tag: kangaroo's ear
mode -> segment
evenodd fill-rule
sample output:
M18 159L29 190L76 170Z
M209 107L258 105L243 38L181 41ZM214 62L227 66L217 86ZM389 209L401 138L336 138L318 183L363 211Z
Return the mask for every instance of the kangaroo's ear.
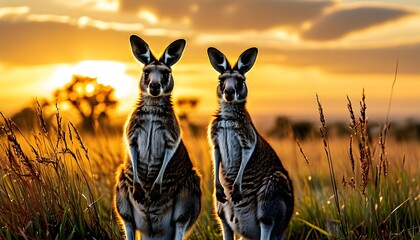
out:
M258 53L258 49L254 47L255 48L250 48L243 52L240 56L238 60L238 61L234 67L234 69L238 70L241 74L244 74L250 70L254 64Z
M146 65L150 63L156 59L151 52L149 47L147 43L142 39L139 37L135 35L131 35L130 37L130 41L133 54L136 58L139 61L145 65Z
M182 55L185 47L186 45L186 40L184 39L178 39L170 44L165 50L163 54L160 58L161 63L162 62L169 67L170 67L176 63L178 62Z
M215 70L222 74L223 73L226 71L231 69L231 67L228 61L227 60L226 56L217 49L212 47L209 47L207 51L209 58L211 64Z

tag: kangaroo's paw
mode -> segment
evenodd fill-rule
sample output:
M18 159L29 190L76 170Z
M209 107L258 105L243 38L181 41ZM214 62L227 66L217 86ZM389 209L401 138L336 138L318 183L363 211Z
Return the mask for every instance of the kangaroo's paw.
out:
M231 193L232 200L234 204L235 204L239 203L242 199L242 193L240 185L236 183L234 183Z
M145 191L141 185L139 183L135 182L133 188L133 197L138 203L143 204L144 204L145 200Z
M224 188L220 185L216 185L216 197L217 201L222 202L220 203L225 203L227 201L226 196L224 192Z

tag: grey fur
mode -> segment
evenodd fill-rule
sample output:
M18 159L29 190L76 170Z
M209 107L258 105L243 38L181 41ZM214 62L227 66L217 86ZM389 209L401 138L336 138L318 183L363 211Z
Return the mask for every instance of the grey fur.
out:
M244 74L251 69L255 61L258 52L256 48L251 48L242 53L233 69L223 54L215 48L209 48L208 53L211 64L220 74L217 92L220 106L214 120L210 123L209 135L213 148L216 200L217 213L222 224L224 240L234 239L234 232L244 239L283 239L285 230L292 216L294 205L293 186L287 172L273 149L259 134L253 124L249 114L245 107L248 92Z
M134 56L145 65L140 82L140 99L127 121L125 128L124 138L128 154L128 159L119 169L115 197L115 205L116 211L124 226L125 234L127 239L134 239L138 229L142 239L183 239L186 233L196 221L201 208L201 201L200 178L194 168L181 138L180 128L173 110L171 98L171 92L173 88L173 80L170 67L180 59L185 46L185 40L178 40L169 45L159 60L153 56L146 42L136 36L131 36L130 40Z

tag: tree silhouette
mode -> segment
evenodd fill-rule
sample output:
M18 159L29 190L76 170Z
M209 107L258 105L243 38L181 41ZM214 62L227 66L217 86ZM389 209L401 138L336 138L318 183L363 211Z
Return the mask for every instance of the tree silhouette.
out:
M34 99L29 105L23 108L18 112L14 114L11 118L14 123L22 130L32 130L39 126L39 123L36 110L39 105L43 110L43 117L46 122L48 127L51 127L51 123L55 114L49 108L54 106L48 100L44 99L39 99L41 100Z
M176 107L177 107L179 112L178 115L179 119L182 121L190 122L189 121L189 114L193 111L194 111L197 106L199 101L197 98L193 97L180 97L176 102Z
M197 108L199 101L199 99L194 97L189 97L185 96L178 99L175 104L176 105L177 113L179 119L181 123L182 124L186 124L186 126L190 132L192 134L196 136L198 135L201 128L201 127L191 122L189 117L192 112Z
M302 141L310 138L316 136L317 130L313 123L308 121L304 121L292 122L288 117L284 116L278 116L275 121L273 128L269 131L270 136L276 137L281 139L282 138L290 138L290 137L298 139Z
M114 108L117 104L117 100L115 99L113 94L115 90L111 86L107 86L98 83L96 78L78 75L73 75L72 81L61 89L55 90L54 95L59 102L68 102L76 109L82 119L81 126L83 130L93 133L95 128L96 123L104 124L106 119L108 119L108 115L107 113L110 108Z
M291 136L292 134L292 124L289 118L285 116L278 116L275 121L273 128L270 130L269 135L279 138L287 138Z

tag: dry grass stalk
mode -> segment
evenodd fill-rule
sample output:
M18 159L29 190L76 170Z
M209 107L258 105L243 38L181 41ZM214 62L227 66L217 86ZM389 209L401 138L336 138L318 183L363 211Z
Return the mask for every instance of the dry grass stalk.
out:
M42 132L46 135L48 135L48 131L47 126L43 113L43 111L38 101L36 101L37 106L36 111L38 118L40 127Z
M360 102L360 114L361 114L359 118L360 130L360 140L359 147L360 153L361 173L361 177L362 183L361 181L362 192L364 195L368 183L368 179L370 164L369 159L370 161L368 142L368 133L367 126L368 120L366 116L366 111L367 107L366 106L364 89L363 88L362 99Z
M404 168L406 160L406 155L407 154L403 153L402 164L403 169Z
M302 147L301 147L300 143L298 139L296 139L296 142L299 148L301 153L305 160L308 166L310 166L309 161L304 152Z
M355 162L353 152L353 135L350 136L349 149L349 157L351 165L353 176L355 175Z
M354 190L356 186L355 182L354 177L351 177L348 183Z
M341 181L344 188L346 187L347 183L345 179L345 177L343 173L342 180L343 181Z
M39 176L40 174L35 165L33 165L31 161L28 157L24 152L15 134L14 129L18 129L12 120L7 118L0 112L0 116L1 115L4 121L4 123L1 128L7 137L8 142L12 145L8 147L8 151L6 151L7 155L9 159L13 159L13 163L11 165L20 169L20 165L16 159L15 156L22 162L29 174L22 173L22 171L18 172L23 176L29 176L41 181Z
M381 151L380 150L379 163L379 169L378 174L380 178L382 171L385 177L386 177L388 172L388 161L386 151L386 132L387 127L385 124L383 131L381 131L380 136L379 143Z
M79 143L81 148L84 150L86 158L89 160L88 151L88 150L85 146L79 133L75 126L70 122L69 123L73 130L75 134L75 136Z
M57 135L56 148L58 148L59 142L65 138L63 136L64 132L62 128L62 117L61 117L59 112L58 103L55 104L56 110L56 114L55 114L57 126Z
M350 99L347 95L348 104L347 105L350 115L350 121L349 126L353 131L356 136L357 134L357 125L358 125L356 120L352 106L352 104Z
M74 144L73 139L72 132L71 134L70 121L67 125L68 130L69 138L72 144Z
M14 172L18 175L20 176L24 175L22 172L22 171L19 164L14 155L11 149L12 148L5 148L6 158L7 159L9 164L8 168L4 169L6 170Z
M321 124L320 129L320 134L322 138L327 159L328 163L331 183L334 195L334 199L336 210L337 208L338 217L340 222L341 230L343 236L346 236L346 231L345 233L343 218L341 213L339 201L338 196L338 191L335 174L332 161L331 152L328 139L326 123L325 117L324 115L322 106L319 99L318 95L316 95Z
M398 66L399 62L397 58L393 83L392 83L389 101L385 125L381 131L380 140L381 153L380 154L380 162L379 164L380 168L383 168L383 172L385 177L387 176L388 172L388 160L387 155L385 150L387 133L390 128L389 117L393 95L393 93L396 81L397 80L398 68ZM381 171L379 171L380 175Z

